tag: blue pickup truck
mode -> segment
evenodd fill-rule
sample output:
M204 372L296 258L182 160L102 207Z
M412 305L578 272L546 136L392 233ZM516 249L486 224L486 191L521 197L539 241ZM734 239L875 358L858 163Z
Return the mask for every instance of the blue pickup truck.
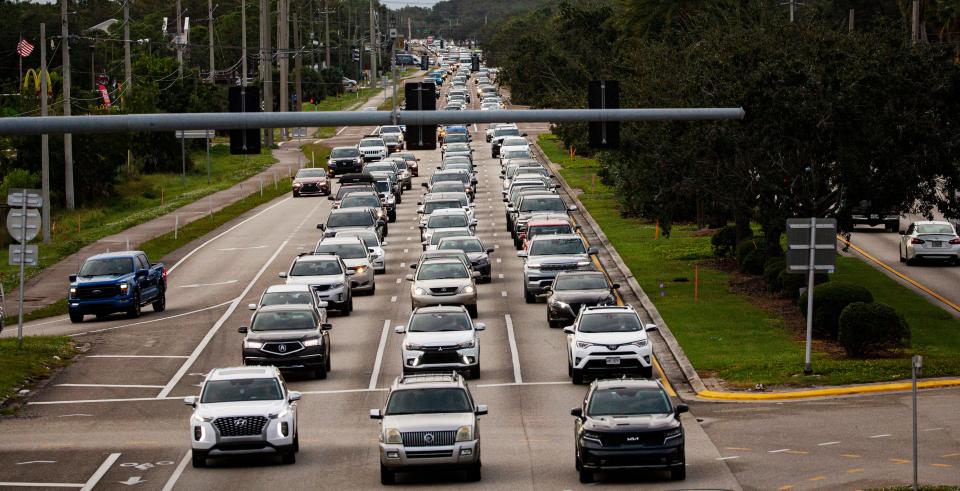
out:
M142 306L151 304L155 312L162 312L165 308L166 270L162 263L151 264L143 251L122 251L92 256L86 260L76 275L70 275L69 279L68 308L70 320L74 323L82 322L85 315L92 314L102 318L116 312L124 312L130 318L135 318L140 316Z

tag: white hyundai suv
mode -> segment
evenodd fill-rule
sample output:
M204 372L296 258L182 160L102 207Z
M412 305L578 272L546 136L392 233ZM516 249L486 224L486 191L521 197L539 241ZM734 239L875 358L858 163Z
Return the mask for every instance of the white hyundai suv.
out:
M205 379L199 396L189 396L184 399L185 404L194 408L190 421L190 435L193 467L206 467L207 457L258 453L279 454L283 463L288 464L296 463L296 454L299 450L296 401L300 400L301 394L295 391L288 391L278 369L271 366L257 367L245 366L232 368L220 368L212 370Z
M580 311L574 324L563 329L568 339L568 373L574 384L583 384L584 373L595 374L639 374L646 378L652 378L652 348L646 332L650 330L656 330L656 324L645 326L632 306L618 306L586 307Z

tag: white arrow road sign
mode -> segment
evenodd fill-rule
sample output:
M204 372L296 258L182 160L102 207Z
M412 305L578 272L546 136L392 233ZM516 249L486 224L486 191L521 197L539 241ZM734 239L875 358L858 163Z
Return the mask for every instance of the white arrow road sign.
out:
M118 481L119 483L124 484L128 486L131 486L146 482L146 480L144 480L139 476L129 477L126 481Z

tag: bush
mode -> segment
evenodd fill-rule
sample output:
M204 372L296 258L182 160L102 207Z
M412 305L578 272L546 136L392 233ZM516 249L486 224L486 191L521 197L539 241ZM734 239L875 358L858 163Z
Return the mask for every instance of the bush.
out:
M755 275L759 275L763 274L765 265L768 259L766 250L762 249L758 249L748 253L740 264L740 271L747 274Z
M786 269L786 261L784 257L781 256L768 258L763 269L763 277L767 286L767 290L772 293L780 293L783 289L783 283L780 281L781 277L781 273Z
M876 303L854 302L845 307L839 317L839 325L838 340L848 355L852 357L860 357L878 354L891 349L907 345L910 338L910 329L903 316L887 305Z
M742 265L746 257L749 253L757 250L764 251L767 247L763 236L742 240L735 248L734 255L738 263Z
M832 283L815 288L813 300L813 328L815 336L836 339L838 334L840 314L847 305L857 302L869 303L874 301L871 292L867 289L859 285L844 283ZM799 297L798 303L802 314L806 317L807 292Z
M712 237L711 240L714 255L718 257L729 257L733 255L736 244L736 226L726 226L717 231ZM751 236L752 234L752 230L750 230Z
M781 295L785 298L789 298L796 301L800 295L800 289L808 287L808 278L807 274L797 274L789 273L785 268L778 276L778 280L782 286ZM815 274L814 285L818 285L829 281L829 277L826 273Z

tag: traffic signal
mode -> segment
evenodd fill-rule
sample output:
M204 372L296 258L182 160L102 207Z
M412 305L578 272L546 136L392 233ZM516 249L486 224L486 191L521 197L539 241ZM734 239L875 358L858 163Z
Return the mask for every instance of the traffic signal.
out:
M405 98L406 102L405 111L419 110L432 111L436 110L436 86L433 82L405 83ZM409 125L405 126L404 139L407 150L436 150L436 125Z
M590 81L588 89L588 109L619 109L619 81ZM591 148L600 149L611 149L619 147L620 139L620 122L588 122L589 132L588 144Z
M360 60L360 50L356 48L355 47L352 51L352 56L353 62L359 62Z
M259 87L246 87L230 87L228 105L229 112L261 112ZM260 132L258 128L251 129L238 129L230 130L230 153L235 155L248 154L261 154Z

